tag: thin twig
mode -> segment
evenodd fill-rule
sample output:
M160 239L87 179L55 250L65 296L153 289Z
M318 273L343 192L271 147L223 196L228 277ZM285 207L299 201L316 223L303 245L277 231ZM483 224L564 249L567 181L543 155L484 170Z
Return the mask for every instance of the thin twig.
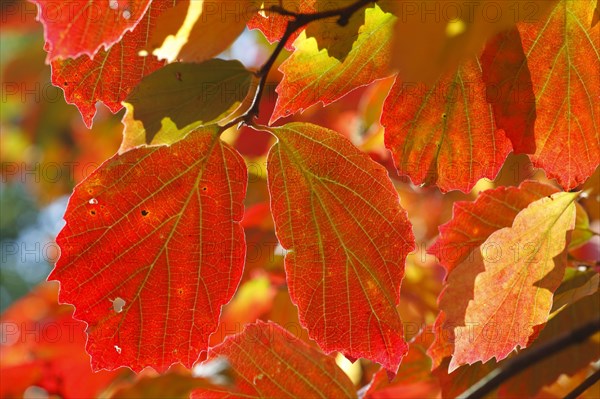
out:
M504 365L494 370L485 377L461 394L456 398L468 399L481 398L498 388L501 384L510 378L518 374L523 370L536 363L572 345L580 343L595 333L600 330L600 318L598 318L543 344L507 361Z
M268 8L268 12L273 12L281 15L291 17L291 20L287 22L286 29L275 49L263 66L255 73L259 80L254 98L250 107L246 112L227 123L220 128L220 133L234 126L241 124L252 125L254 120L259 114L259 109L260 103L267 81L268 74L288 41L295 32L310 23L315 21L334 17L338 17L337 23L342 26L346 25L353 14L370 3L374 3L378 0L357 0L356 2L346 7L314 13L297 13L286 10L280 6L272 6Z
M597 370L591 375L587 378L579 385L565 396L564 399L575 399L577 398L593 385L600 380L600 369Z

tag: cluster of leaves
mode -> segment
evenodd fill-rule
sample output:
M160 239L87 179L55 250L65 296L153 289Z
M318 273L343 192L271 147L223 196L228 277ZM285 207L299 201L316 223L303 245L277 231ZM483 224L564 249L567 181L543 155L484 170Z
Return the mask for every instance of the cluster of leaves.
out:
M401 368L433 361L444 395L453 397L516 350L533 347L571 327L564 320L577 320L577 325L597 318L598 269L579 271L572 252L594 237L586 210L579 204L581 189L600 163L600 29L597 4L594 0L480 1L479 7L497 6L499 17L492 20L479 11L455 19L424 18L416 3L390 0L359 1L153 0L80 1L75 14L69 12L73 2L32 1L38 5L53 82L78 109L90 127L99 101L115 112L125 108L122 148L75 188L65 215L66 225L57 238L62 254L49 278L61 282L59 301L75 305L74 319L87 323L87 348L94 370L114 370L124 366L138 372L149 366L163 373L176 362L190 368L204 355L207 361L227 357L235 384L215 387L209 380L189 387L194 398L233 394L248 397L356 397L356 387L327 354L339 352L347 358L372 360L371 385L359 394L374 398L405 391L417 396L428 390L429 371ZM330 105L356 89L387 78L390 83L380 94L383 141L392 154L396 172L418 185L435 185L442 191L471 191L482 178L496 178L510 152L523 153L561 187L536 181L482 191L473 202L456 202L451 220L440 228L436 242L429 249L447 272L433 329L434 341L415 340L409 347L400 314L400 289L408 256L416 247L413 229L388 169L337 131L304 122L274 123L319 103ZM285 283L299 320L317 346L309 346L274 323L256 322L215 346L212 338L226 315L221 309L233 298L248 266L246 242L254 228L266 222L264 208L243 209L249 177L243 156L221 137L241 124L274 136L266 167L270 207L277 240L285 251ZM260 30L270 42L280 42L262 68L251 72L238 61L217 59L246 27ZM600 356L597 346L591 345L581 357L570 357L552 376L530 376L502 388L507 395L526 392L532 396L562 373L577 374ZM266 127L256 122L269 74L284 48L292 53L279 67L283 75L276 88L277 98ZM448 5L441 1L428 2L438 12ZM457 7L473 11L471 2L458 2Z

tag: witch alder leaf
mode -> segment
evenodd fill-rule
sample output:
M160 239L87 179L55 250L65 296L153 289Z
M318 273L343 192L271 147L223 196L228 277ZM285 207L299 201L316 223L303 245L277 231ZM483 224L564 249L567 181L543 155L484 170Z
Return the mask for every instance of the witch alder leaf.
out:
M243 202L246 186L246 170L243 160L235 150L220 141L215 129L207 128L194 132L171 146L141 147L114 156L75 188L65 214L66 225L55 240L61 249L61 256L48 279L61 282L59 301L75 305L74 318L88 323L87 351L92 356L92 369L114 369L124 365L138 371L149 365L162 372L173 363L180 362L189 368L207 346L209 336L217 327L221 307L231 299L241 278L245 252L244 232L239 223L243 215Z
M452 220L439 227L440 236L427 252L436 256L448 274L444 289L438 299L440 311L434 325L436 334L433 344L429 347L428 352L433 361L434 367L438 367L446 356L450 356L454 351L454 326L464 325L465 313L469 302L472 297L476 276L484 270L479 254L481 246L491 234L500 229L512 226L514 220L518 213L535 201L558 192L556 188L536 181L525 181L518 187L501 187L480 193L474 202L461 201L454 204Z
M400 206L398 195L385 170L336 132L311 124L293 123L282 127L267 129L279 139L268 154L268 181L271 198L271 207L280 244L286 249L285 266L291 298L298 307L301 324L307 328L310 335L327 354L337 350L350 358L364 357L380 363L391 373L395 373L402 358L407 352L401 320L396 309L406 256L414 247L414 239L406 213Z
M487 89L487 101L492 105L495 121L499 129L503 129L506 135L510 140L515 153L535 153L536 147L534 132L536 113L535 97L527 61L521 45L521 39L518 28L514 27L493 37L486 45L481 57L482 71L482 77Z
M140 83L125 101L133 107L133 118L142 122L146 133L146 141L150 143L166 122L165 118L173 122L178 130L195 123L206 125L221 120L236 109L244 99L249 91L252 78L252 73L245 68L239 61L231 60L212 59L199 64L191 63L176 63L170 64L146 77Z
M150 5L146 14L133 31L126 33L120 41L107 50L100 49L93 59L85 54L74 59L57 59L52 62L52 83L63 89L67 103L76 105L80 112L87 127L91 128L96 109L96 102L103 102L114 114L123 108L121 103L144 76L163 66L165 62L157 60L154 56L141 57L139 52L144 50L149 38L149 32L156 23L158 16L167 9L176 5L178 0L155 0Z
M102 48L107 49L122 38L125 33L134 29L144 16L152 0L119 0L103 1L75 0L65 1L43 0L30 0L38 6L38 17L44 27L44 33L48 55L48 60L54 60L58 58L74 58L84 54L92 58Z
M270 120L271 124L282 117L288 116L320 102L327 105L337 100L358 87L366 85L389 75L388 68L390 53L390 43L395 17L391 14L385 13L376 5L365 11L365 24L359 29L359 35L350 52L342 62L328 55L327 51L318 49L317 41L313 38L307 38L304 32L294 43L295 51L280 67L283 77L276 89L278 96L276 105Z
M254 15L248 22L247 25L249 29L257 29L261 31L270 43L279 42L284 34L288 23L292 18L288 16L283 16L274 11L269 11L271 7L283 7L285 10L298 13L313 13L316 11L314 5L316 0L263 0L261 9L266 10ZM292 34L284 47L291 51L295 48L291 45L303 30L299 29L296 33Z
M171 62L175 60L187 62L201 62L209 59L225 51L243 31L249 19L255 15L260 2L253 0L237 0L197 1L185 0L179 2L177 6L164 13L159 19L151 35L151 39L147 51L156 55L160 59L165 59Z
M475 2L468 0L462 0L450 2L443 0L426 0L421 2L390 1L393 12L398 18L395 30L391 66L396 69L403 80L430 84L436 81L440 75L452 71L463 61L471 58L473 54L479 54L487 40L498 33L511 28L520 21L531 23L541 19L557 0L518 0L506 1L482 0Z
M558 192L555 187L535 181L525 181L518 187L501 187L491 190L487 190L479 194L475 201L459 201L454 204L452 219L439 227L439 237L432 246L428 249L428 253L436 256L449 274L459 264L466 259L470 251L484 243L491 234L499 229L511 226L516 215L534 201Z
M495 126L491 104L487 103L485 85L481 78L481 66L478 60L474 58L464 62L456 70L444 75L431 87L421 83L403 82L398 76L384 104L381 122L385 129L385 145L392 152L395 164L399 174L408 175L414 184L435 184L444 192L457 189L467 193L482 177L495 178L511 149L511 145L504 132Z
M258 322L246 325L243 331L237 335L226 338L222 344L209 349L208 362L225 357L231 367L235 387L231 389L196 390L192 395L193 399L204 398L241 397L248 398L356 398L356 389L350 380L335 363L334 359L325 355L308 345L273 322Z
M526 348L535 327L547 321L552 305L553 294L560 284L565 271L566 259L567 232L574 228L575 216L575 201L580 193L557 193L532 203L516 216L512 226L498 230L490 235L476 256L475 262L482 261L484 270L476 276L474 287L474 296L467 306L464 326L455 327L456 340L454 352L449 368L450 372L462 364L471 364L478 361L485 362L494 356L500 361L517 347Z
M524 52L531 70L531 77L536 98L537 115L535 127L536 153L530 156L534 166L543 168L548 176L556 179L564 189L569 190L581 184L594 172L600 161L600 77L600 24L592 25L596 0L562 0L554 4L551 12L540 23L519 25ZM514 80L520 80L523 73L528 73L523 67Z
M365 11L366 5L352 14L346 24L342 26L338 23L339 17L319 20L312 23L307 26L305 31L307 37L315 37L319 49L326 49L329 56L333 57L343 62L345 58L351 50L354 42L357 40L359 29L365 22ZM319 12L323 12L347 7L355 2L352 0L341 0L337 1L325 0L315 0L315 7Z

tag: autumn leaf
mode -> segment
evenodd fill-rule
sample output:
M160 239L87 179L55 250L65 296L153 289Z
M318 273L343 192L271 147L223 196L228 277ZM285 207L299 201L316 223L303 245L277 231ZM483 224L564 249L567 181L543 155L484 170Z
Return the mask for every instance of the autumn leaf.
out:
M275 323L258 321L254 324L248 324L241 333L228 338L221 344L209 350L208 361L224 358L230 363L236 387L232 390L197 390L192 394L192 398L242 397L249 398L298 398L309 397L332 398L356 398L356 391L351 381L335 363L333 359L310 347Z
M400 206L397 192L388 177L385 169L356 148L338 133L310 124L294 123L278 128L267 129L279 139L268 155L268 179L271 196L271 207L280 244L287 250L285 265L290 295L299 309L300 321L308 330L310 335L327 354L337 350L350 358L364 357L380 363L393 374L408 349L403 337L403 327L396 309L406 256L414 247L414 239L405 212Z
M42 0L30 0L38 6L38 16L44 27L44 34L47 45L48 60L53 61L57 59L74 58L84 54L93 58L102 47L107 50L114 44L121 40L124 35L135 28L144 16L152 0L116 0L96 2L91 2L87 0L60 1Z
M99 100L108 107L114 114L123 108L121 103L142 78L165 64L152 56L142 57L139 53L144 50L149 38L149 31L155 25L159 15L167 9L176 5L178 0L155 0L150 5L146 14L133 31L126 33L120 41L107 50L100 49L93 59L86 55L73 59L57 59L52 62L52 83L64 90L67 103L76 105L80 112L87 127L91 128L96 110L96 104Z
M65 215L66 225L56 239L62 254L49 278L61 282L60 301L76 305L75 318L88 323L87 349L91 356L93 370L114 369L124 365L138 371L149 365L162 372L175 362L180 362L189 368L207 347L209 335L216 329L221 308L235 293L242 274L245 252L244 233L239 223L243 215L243 202L246 186L246 168L238 152L220 141L214 129L206 128L191 133L184 139L170 146L136 148L108 160L76 188L71 198Z
M535 327L547 321L552 305L553 294L560 284L565 271L566 259L567 232L574 228L575 216L575 201L580 193L557 193L549 197L535 201L517 215L512 226L498 230L490 235L479 251L475 253L475 262L482 261L484 269L475 279L473 300L467 306L464 326L455 327L455 349L449 368L450 372L462 364L480 361L485 362L494 356L500 361L517 347L526 348Z
M452 220L439 227L440 236L427 252L436 256L447 271L445 287L438 299L440 311L434 325L436 335L433 343L427 351L433 362L434 368L439 366L444 358L453 354L455 341L454 326L464 325L465 313L469 302L473 297L476 276L484 270L482 262L475 262L475 257L481 246L495 231L511 226L518 213L535 201L558 192L554 187L534 181L525 181L518 187L501 187L480 193L474 202L461 201L454 204Z
M270 11L271 7L283 7L285 10L298 13L312 13L316 11L314 6L316 0L262 0L262 11L255 15L248 21L247 25L249 29L257 29L261 31L269 42L272 43L280 41L284 34L288 23L292 18L288 16L283 16L276 12ZM285 46L285 48L291 51L295 48L291 45L303 30L301 29L291 35Z
M245 68L239 61L214 59L199 64L191 63L172 63L145 77L125 101L133 107L133 119L141 121L145 129L146 142L151 143L157 133L170 122L174 124L177 130L190 126L206 125L217 122L233 112L241 103L249 91L252 78L252 73Z
M516 27L497 35L488 42L481 56L482 72L482 78L486 85L487 100L492 106L495 121L498 128L502 129L510 140L515 153L535 153L536 147L534 132L534 128L536 116L535 95L533 91L531 77L527 61L521 45L520 31Z
M175 60L186 62L203 62L221 53L228 48L243 31L247 23L255 14L257 10L256 0L219 0L215 2L203 2L186 0L180 2L173 8L161 15L151 35L151 39L147 51L154 54L160 59L165 59L171 62Z
M421 185L437 184L442 192L458 189L464 192L470 191L480 178L486 177L494 179L511 150L511 146L503 131L495 126L492 108L486 101L486 89L481 77L481 66L477 58L465 62L455 71L445 74L432 86L401 81L398 76L385 102L381 122L385 129L385 145L392 152L395 164L399 174L409 176L414 184Z
M398 20L395 28L391 67L398 70L400 78L407 82L432 84L443 74L450 73L464 61L478 55L488 39L505 30L509 29L519 22L530 23L540 20L556 0L525 0L503 1L484 0L476 2L464 0L449 2L442 0L428 0L420 2L403 2L395 1L389 2Z
M454 203L452 219L445 224L439 227L439 237L427 252L435 255L449 273L468 256L471 251L485 242L492 233L499 229L512 226L513 221L517 214L532 202L557 192L557 188L535 181L525 181L518 187L500 187L480 193L474 202L462 201Z
M317 42L319 50L326 49L329 56L337 59L343 62L346 57L353 47L353 43L358 39L359 29L365 22L365 10L368 6L365 6L353 13L347 21L343 21L345 25L338 24L339 17L319 20L309 24L306 28L305 32L307 37L314 37ZM355 2L351 0L332 1L328 0L315 0L315 8L320 12L324 12L347 7Z
M531 75L538 113L535 124L536 153L530 156L534 166L543 168L548 176L556 179L565 190L570 190L585 182L598 166L600 161L600 81L600 25L591 26L596 4L596 0L562 0L554 4L549 15L537 24L519 24L524 52L531 70ZM522 79L521 74L526 73L526 68L522 68L520 73L515 76L516 81Z
M327 105L337 100L358 87L366 85L389 75L388 70L388 65L390 54L389 44L392 36L392 28L395 18L390 14L384 12L376 5L365 11L365 24L360 28L358 38L354 44L352 49L343 62L329 56L326 50L319 51L316 40L312 38L307 38L304 32L294 43L295 51L280 67L283 77L276 90L278 94L277 102L270 121L272 123L283 117L288 116L320 102Z

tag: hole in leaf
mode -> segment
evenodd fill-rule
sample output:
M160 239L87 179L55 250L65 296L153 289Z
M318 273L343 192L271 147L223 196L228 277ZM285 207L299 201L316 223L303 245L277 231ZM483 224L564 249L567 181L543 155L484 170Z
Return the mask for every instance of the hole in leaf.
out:
M114 345L114 347L117 353L120 354L121 354L122 349L117 345Z
M95 198L93 198L89 200L89 204L95 205L93 204L98 204L98 200Z
M113 306L113 310L117 313L121 313L126 303L122 298L118 297L112 301Z
M142 216L146 216L150 213L146 210L142 210L141 213Z

